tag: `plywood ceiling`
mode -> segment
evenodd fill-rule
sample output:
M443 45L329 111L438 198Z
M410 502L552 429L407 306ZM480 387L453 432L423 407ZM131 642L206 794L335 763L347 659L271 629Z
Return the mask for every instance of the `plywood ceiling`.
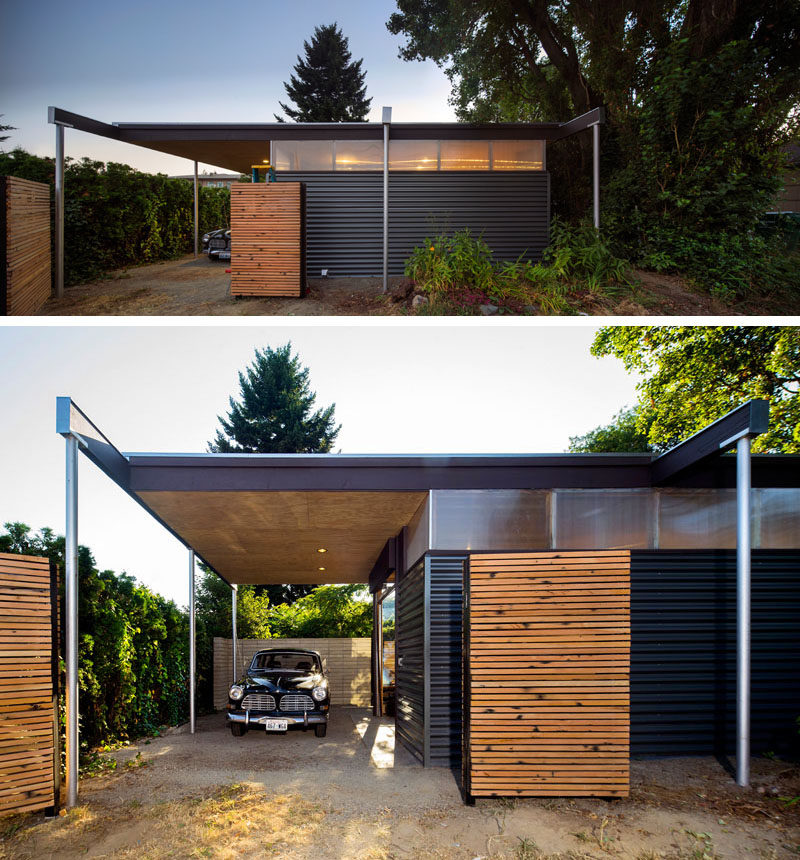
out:
M367 582L369 574L387 539L396 535L408 523L427 494L422 492L181 492L160 491L137 493L143 502L230 582L240 584L258 583L271 584L289 583L304 584Z

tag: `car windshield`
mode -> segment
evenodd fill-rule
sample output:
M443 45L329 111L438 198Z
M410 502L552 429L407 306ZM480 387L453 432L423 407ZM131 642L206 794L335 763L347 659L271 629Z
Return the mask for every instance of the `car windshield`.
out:
M270 652L255 655L251 664L251 670L260 670L264 671L273 670L303 672L320 671L318 658L314 654L283 652Z

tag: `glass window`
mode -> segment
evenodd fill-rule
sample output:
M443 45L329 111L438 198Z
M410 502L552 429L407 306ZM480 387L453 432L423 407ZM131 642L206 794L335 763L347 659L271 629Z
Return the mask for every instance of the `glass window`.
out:
M383 170L383 141L335 141L336 158L335 163L337 171L356 170L360 171L369 170Z
M555 549L609 549L628 548L647 549L653 546L655 495L650 489L610 489L606 490L559 490L554 493Z
M438 170L438 142L434 140L424 140L420 141L408 140L390 140L389 151L389 170Z
M333 141L281 141L274 143L274 153L275 169L279 171L331 171L333 167Z
M759 508L761 527L761 548L778 549L800 549L800 489L794 488L755 489L754 493L760 500Z
M693 549L734 548L736 544L736 491L732 489L695 489L691 490L662 490L660 494L659 535L659 549Z
M543 170L543 164L544 142L533 140L497 140L492 142L492 170Z
M445 140L441 142L441 170L489 170L489 146L488 141Z
M433 492L433 548L451 550L518 550L548 548L550 540L548 509L549 492L528 490L443 490Z

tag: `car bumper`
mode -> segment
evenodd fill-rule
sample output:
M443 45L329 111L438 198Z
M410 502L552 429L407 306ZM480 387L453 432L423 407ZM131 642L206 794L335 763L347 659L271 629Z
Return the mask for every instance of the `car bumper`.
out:
M228 711L227 716L228 722L235 722L254 727L262 725L268 720L285 720L290 728L304 728L327 723L328 715L315 712L307 712L302 715L268 714L253 715L248 711Z

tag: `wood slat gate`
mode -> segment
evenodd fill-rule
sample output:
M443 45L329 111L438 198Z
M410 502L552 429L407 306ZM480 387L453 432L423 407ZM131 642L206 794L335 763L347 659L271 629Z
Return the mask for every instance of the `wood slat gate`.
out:
M60 782L60 768L57 723L58 684L57 591L56 571L47 558L0 553L0 815L57 807Z
M463 790L468 803L478 796L628 796L629 776L630 552L624 551L471 554L465 570L464 605L464 713Z

